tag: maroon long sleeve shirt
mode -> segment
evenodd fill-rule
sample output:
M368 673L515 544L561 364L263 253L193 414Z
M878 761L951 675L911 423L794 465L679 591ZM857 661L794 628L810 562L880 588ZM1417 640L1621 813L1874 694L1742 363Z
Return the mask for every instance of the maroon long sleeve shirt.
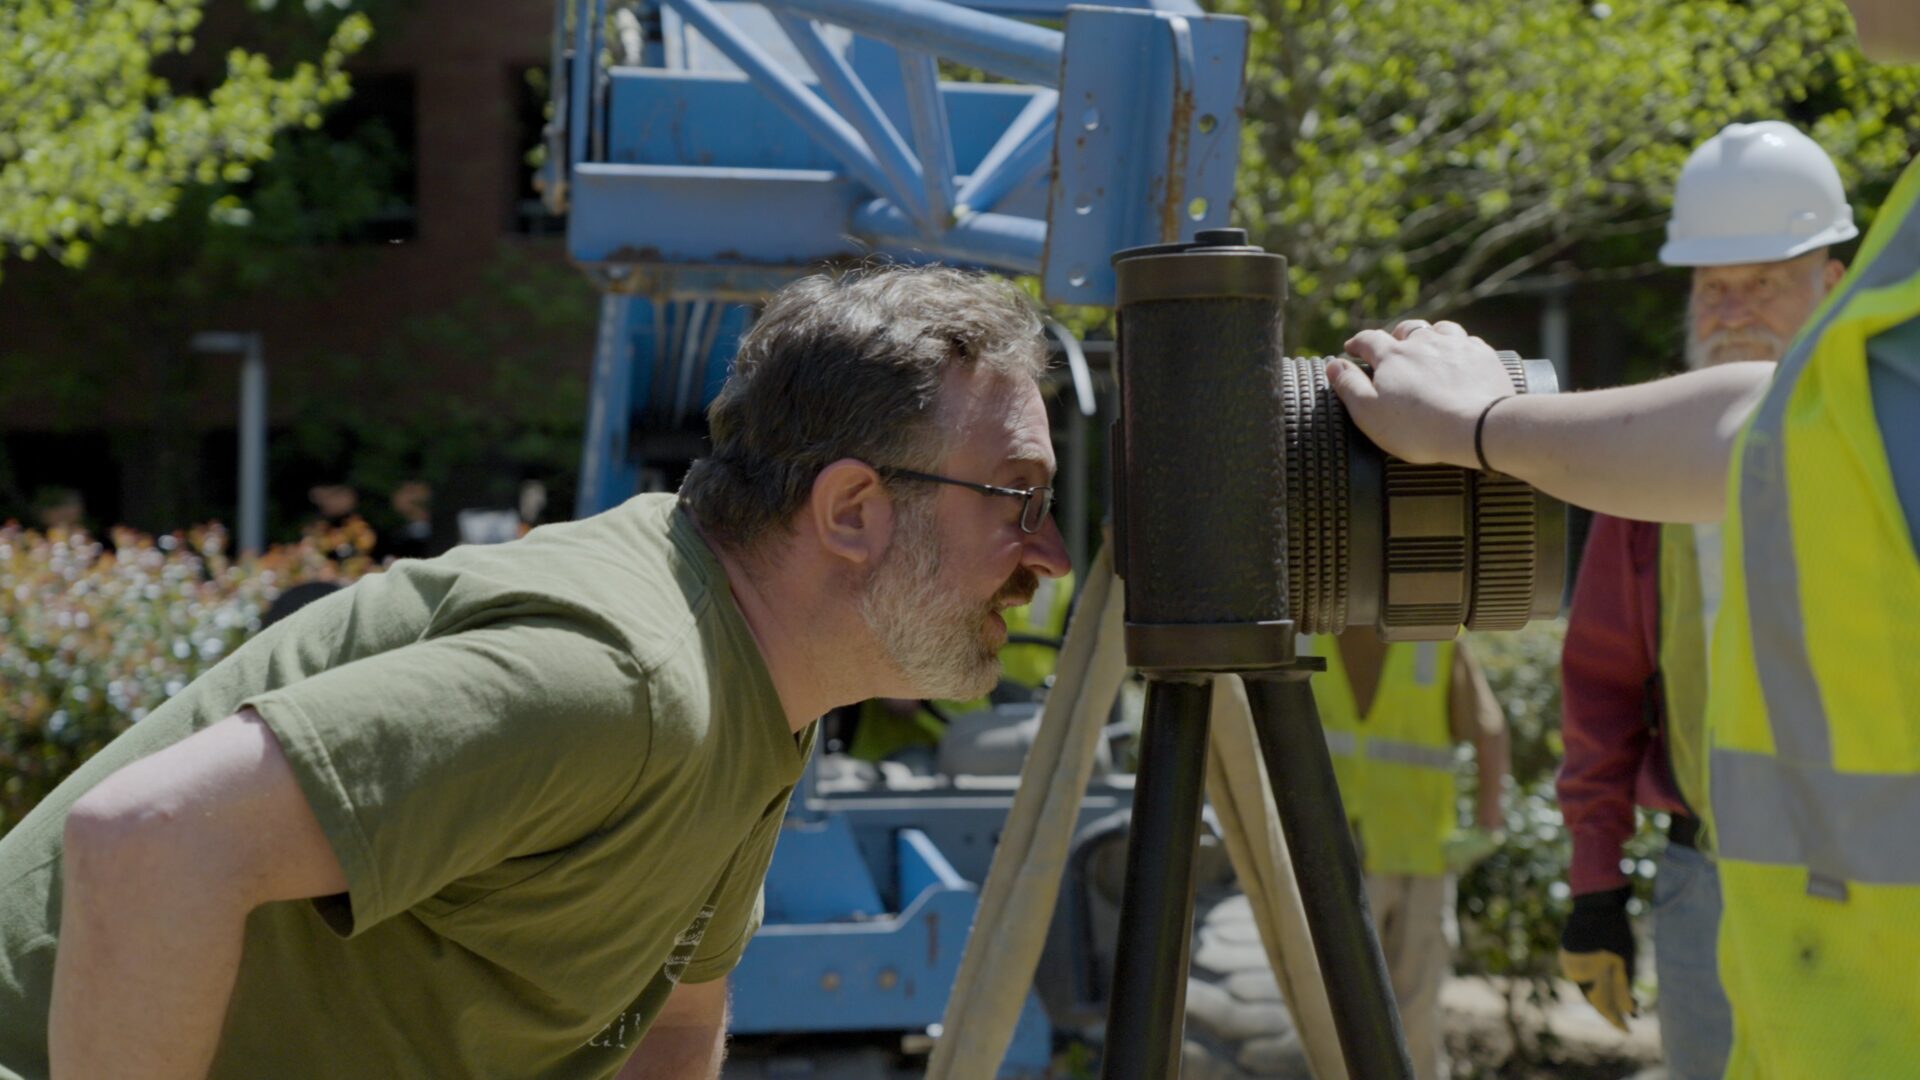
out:
M1664 703L1658 681L1660 525L1595 515L1578 575L1562 657L1564 761L1556 779L1557 795L1574 846L1568 884L1575 895L1614 889L1629 883L1620 866L1623 845L1635 830L1635 805L1672 813L1689 813L1672 776L1665 741Z

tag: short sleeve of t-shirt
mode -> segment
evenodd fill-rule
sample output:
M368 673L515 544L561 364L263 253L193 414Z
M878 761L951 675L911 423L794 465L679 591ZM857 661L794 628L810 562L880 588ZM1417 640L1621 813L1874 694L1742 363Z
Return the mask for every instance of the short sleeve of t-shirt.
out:
M692 983L710 981L726 975L737 964L751 938L760 928L764 911L764 884L794 788L788 787L771 803L728 865L714 893L714 916L681 981ZM814 724L794 737L801 762L811 755L818 730Z
M711 902L713 913L692 959L679 980L686 983L701 983L723 977L736 965L750 939L760 928L764 907L763 885L784 815L785 797L758 822L727 866Z
M595 831L630 798L648 750L649 730L644 681L628 654L584 624L546 616L499 622L404 646L328 670L247 700L275 733L346 875L348 895L316 899L316 908L336 932L349 937L424 900L458 878L515 857L564 847Z

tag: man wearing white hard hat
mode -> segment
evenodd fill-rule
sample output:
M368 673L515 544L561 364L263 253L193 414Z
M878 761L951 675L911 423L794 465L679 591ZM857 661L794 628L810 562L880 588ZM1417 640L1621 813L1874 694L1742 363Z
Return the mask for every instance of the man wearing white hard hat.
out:
M1371 368L1339 359L1328 376L1358 427L1400 459L1499 470L1579 505L1633 519L1723 523L1725 588L1713 632L1704 820L1712 832L1723 902L1717 957L1734 1018L1727 1078L1911 1077L1920 1059L1920 742L1920 365L1920 160L1912 161L1879 209L1847 272L1777 364L1732 361L1652 383L1576 394L1517 396L1495 350L1454 323L1411 322L1355 335L1346 350ZM1864 51L1883 60L1920 61L1920 7L1911 0L1848 0Z
M1636 832L1635 805L1669 815L1668 841L1656 875L1653 926L1661 1038L1670 1080L1717 1080L1725 1071L1733 1024L1715 958L1722 899L1709 834L1703 829L1707 644L1721 593L1719 526L1654 523L1596 514L1571 606L1562 664L1564 761L1556 785L1574 851L1568 875L1575 905L1562 933L1561 967L1607 1020L1623 1030L1633 1007L1635 940L1626 907L1633 890L1621 868L1624 843ZM1829 248L1858 234L1837 170L1820 146L1785 122L1731 124L1694 151L1679 177L1662 262L1693 269L1687 320L1687 362L1693 369L1740 361L1778 362L1800 327L1845 272Z

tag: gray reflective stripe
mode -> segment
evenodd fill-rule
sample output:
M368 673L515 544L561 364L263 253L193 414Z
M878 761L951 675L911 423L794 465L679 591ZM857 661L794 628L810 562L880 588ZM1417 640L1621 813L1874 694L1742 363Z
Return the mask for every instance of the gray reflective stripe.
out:
M1414 675L1415 684L1421 686L1432 686L1437 676L1438 645L1430 641L1415 644Z
M1772 755L1716 748L1710 757L1718 857L1767 865L1798 866L1825 865L1819 876L1831 879L1818 885L1846 882L1920 886L1920 773L1873 774L1837 772L1828 765L1789 761ZM1808 824L1818 822L1813 830L1824 850L1808 850Z
M1354 733L1346 730L1326 729L1324 733L1329 753L1333 755L1350 757L1355 755L1357 748L1357 740Z
M1741 466L1739 494L1753 664L1757 672L1778 757L1796 778L1786 790L1746 788L1740 796L1723 787L1721 751L1713 752L1710 779L1716 831L1722 848L1769 849L1792 842L1799 864L1810 868L1810 891L1826 895L1847 878L1849 862L1835 834L1849 833L1849 843L1860 834L1838 826L1861 801L1849 786L1797 782L1821 769L1830 777L1846 779L1831 771L1831 732L1808 656L1797 565L1794 555L1785 466L1784 415L1797 380L1807 366L1817 343L1859 292L1898 283L1920 269L1920 206L1912 206L1879 254L1799 337L1783 360L1747 434ZM1777 824L1791 830L1779 838L1745 834L1747 818L1777 813ZM1920 848L1913 849L1915 874L1902 880L1920 881ZM1842 800L1829 806L1829 796Z
M1699 612L1703 630L1702 641L1706 644L1710 658L1714 626L1722 600L1724 584L1722 541L1722 531L1719 523L1703 523L1691 526L1701 603Z
M1370 737L1366 746L1366 754L1368 758L1415 767L1450 771L1453 764L1452 748L1431 746L1396 740Z

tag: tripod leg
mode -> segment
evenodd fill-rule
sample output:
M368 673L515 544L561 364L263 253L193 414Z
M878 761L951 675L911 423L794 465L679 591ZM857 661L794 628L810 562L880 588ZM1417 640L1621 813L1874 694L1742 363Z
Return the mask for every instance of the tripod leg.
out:
M1186 983L1194 899L1193 865L1201 817L1210 712L1211 679L1191 681L1150 679L1144 716L1119 924L1119 947L1110 999L1102 1073L1103 1080L1164 1080L1178 1075L1183 1035Z
M1413 1073L1383 957L1372 923L1361 873L1314 700L1304 672L1278 676L1246 676L1245 681L1255 725L1346 1061L1349 1076L1401 1080Z

